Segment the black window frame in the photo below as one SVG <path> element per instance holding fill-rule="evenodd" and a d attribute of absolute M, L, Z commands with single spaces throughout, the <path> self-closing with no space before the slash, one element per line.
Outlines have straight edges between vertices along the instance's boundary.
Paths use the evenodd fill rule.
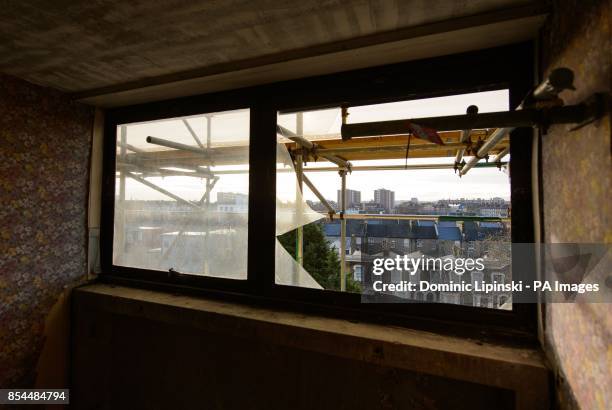
<path fill-rule="evenodd" d="M 105 112 L 101 240 L 101 281 L 205 295 L 218 298 L 351 319 L 393 324 L 464 336 L 532 343 L 536 341 L 536 304 L 514 304 L 512 311 L 443 304 L 412 303 L 402 304 L 361 304 L 359 295 L 336 291 L 311 289 L 274 284 L 276 204 L 276 124 L 278 111 L 292 111 L 349 105 L 361 105 L 459 94 L 505 88 L 509 89 L 511 109 L 517 107 L 534 83 L 533 43 L 529 42 L 495 48 L 282 82 L 259 86 L 110 109 Z M 112 265 L 114 223 L 116 132 L 117 125 L 238 109 L 250 108 L 249 236 L 247 280 L 238 280 L 189 275 L 173 275 L 165 272 Z M 529 129 L 517 129 L 511 135 L 511 165 L 512 243 L 534 243 L 531 175 L 531 138 L 533 131 Z M 535 255 L 529 258 L 513 259 L 513 278 L 521 280 L 523 272 L 534 272 Z M 263 185 L 268 189 L 253 189 Z"/>

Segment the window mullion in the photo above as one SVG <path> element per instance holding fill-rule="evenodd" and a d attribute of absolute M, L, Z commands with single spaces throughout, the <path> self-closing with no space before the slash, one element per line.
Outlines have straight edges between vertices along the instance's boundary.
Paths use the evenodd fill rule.
<path fill-rule="evenodd" d="M 276 230 L 276 111 L 267 105 L 260 105 L 251 109 L 251 128 L 249 159 L 250 170 L 249 187 L 249 229 L 248 252 L 248 280 L 253 290 L 257 289 L 260 293 L 270 289 L 274 282 Z"/>

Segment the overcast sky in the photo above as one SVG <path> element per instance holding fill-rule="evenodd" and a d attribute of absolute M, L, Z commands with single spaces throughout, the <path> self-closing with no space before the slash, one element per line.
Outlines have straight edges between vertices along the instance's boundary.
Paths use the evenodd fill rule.
<path fill-rule="evenodd" d="M 509 200 L 510 192 L 508 174 L 495 168 L 471 169 L 466 176 L 459 178 L 452 169 L 436 170 L 369 171 L 365 172 L 356 171 L 347 177 L 347 188 L 361 191 L 363 201 L 372 200 L 374 189 L 383 188 L 395 191 L 396 202 L 416 197 L 421 201 L 451 198 L 482 198 L 501 197 Z M 349 122 L 361 122 L 463 114 L 468 106 L 474 104 L 478 106 L 480 112 L 506 111 L 509 107 L 507 90 L 462 95 L 350 108 Z M 157 150 L 161 148 L 147 143 L 144 139 L 149 135 L 195 146 L 195 142 L 188 129 L 180 119 L 127 125 L 127 143 L 142 149 Z M 247 110 L 215 114 L 212 121 L 212 145 L 247 145 L 249 133 L 249 114 Z M 304 136 L 313 138 L 339 134 L 341 122 L 340 109 L 330 109 L 304 113 Z M 189 177 L 148 178 L 148 180 L 188 200 L 199 200 L 203 194 L 205 181 Z M 341 180 L 336 172 L 312 172 L 307 175 L 325 197 L 335 201 Z M 222 175 L 213 192 L 212 201 L 216 200 L 216 192 L 235 192 L 248 193 L 248 174 L 236 175 Z M 168 199 L 164 195 L 129 178 L 127 184 L 127 199 Z M 279 198 L 286 200 L 294 195 L 295 175 L 279 172 L 277 180 Z M 207 132 L 206 117 L 194 116 L 187 120 L 193 131 L 205 144 Z M 296 114 L 279 115 L 279 123 L 295 131 Z M 408 164 L 437 162 L 452 164 L 455 158 L 450 157 L 438 159 L 410 159 Z M 404 164 L 405 160 L 387 160 L 383 161 L 355 161 L 354 165 Z M 305 199 L 316 200 L 315 195 L 305 188 Z M 308 166 L 325 165 L 317 163 Z M 249 160 L 245 155 L 244 164 Z"/>

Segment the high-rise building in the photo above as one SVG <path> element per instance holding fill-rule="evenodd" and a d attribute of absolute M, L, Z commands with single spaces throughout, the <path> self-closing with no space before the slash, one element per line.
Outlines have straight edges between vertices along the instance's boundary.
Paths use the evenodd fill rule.
<path fill-rule="evenodd" d="M 394 203 L 395 195 L 394 191 L 389 190 L 385 189 L 378 189 L 374 191 L 374 201 L 380 204 L 385 210 L 390 211 L 394 208 Z"/>
<path fill-rule="evenodd" d="M 359 206 L 361 203 L 361 192 L 356 190 L 346 189 L 345 193 L 345 197 L 346 203 L 345 205 L 347 209 Z M 337 197 L 338 207 L 341 208 L 341 190 L 337 190 Z"/>

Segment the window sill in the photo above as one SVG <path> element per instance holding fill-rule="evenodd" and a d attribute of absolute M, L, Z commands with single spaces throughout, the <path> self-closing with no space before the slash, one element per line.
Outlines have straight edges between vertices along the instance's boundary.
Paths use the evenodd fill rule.
<path fill-rule="evenodd" d="M 73 304 L 79 308 L 98 309 L 114 314 L 136 317 L 223 334 L 356 360 L 442 377 L 515 391 L 516 408 L 548 408 L 548 381 L 549 375 L 542 352 L 537 349 L 522 347 L 511 347 L 397 327 L 377 325 L 262 308 L 201 298 L 106 284 L 91 284 L 76 289 L 73 294 Z"/>

